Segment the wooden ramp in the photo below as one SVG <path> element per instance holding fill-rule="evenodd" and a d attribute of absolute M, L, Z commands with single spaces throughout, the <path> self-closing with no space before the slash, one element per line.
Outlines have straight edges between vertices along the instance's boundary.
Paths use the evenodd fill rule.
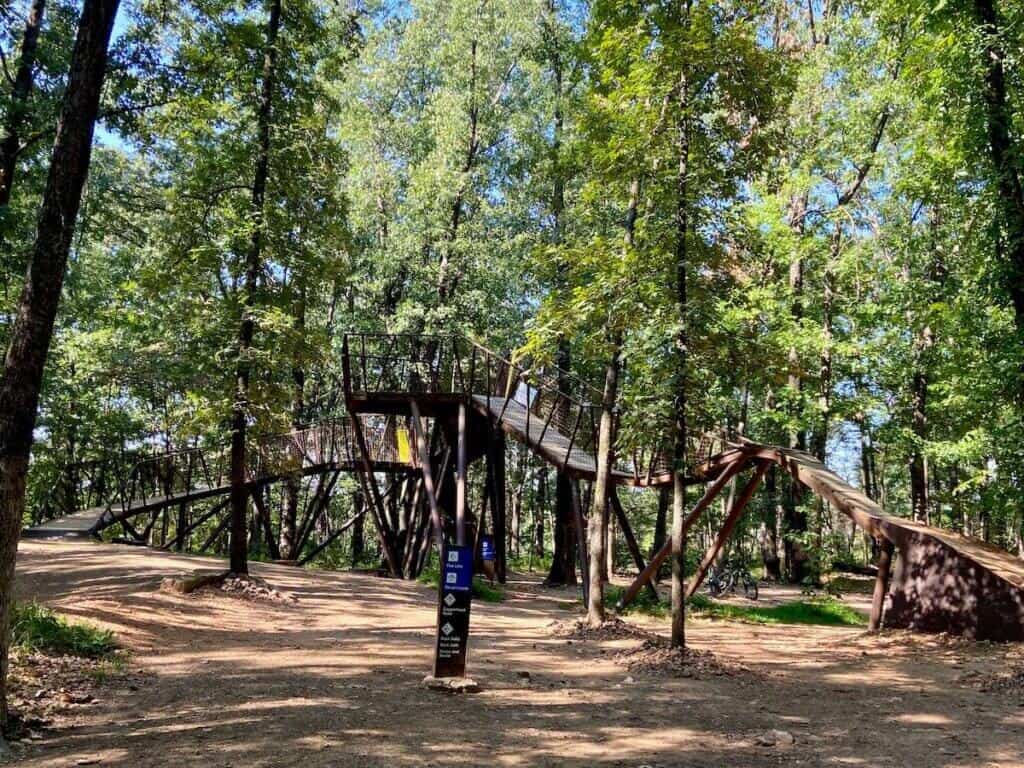
<path fill-rule="evenodd" d="M 596 455 L 580 446 L 573 436 L 564 434 L 544 418 L 533 413 L 523 404 L 517 400 L 494 396 L 476 394 L 471 396 L 472 402 L 477 411 L 499 424 L 503 430 L 527 446 L 535 453 L 560 471 L 580 479 L 593 480 L 596 475 Z M 671 482 L 671 475 L 645 482 L 634 474 L 619 470 L 613 470 L 612 476 L 615 483 L 621 485 L 657 485 L 659 480 Z"/>
<path fill-rule="evenodd" d="M 889 594 L 892 602 L 884 620 L 886 625 L 929 631 L 943 631 L 991 640 L 1024 640 L 1024 560 L 991 544 L 947 530 L 887 514 L 879 505 L 828 468 L 814 456 L 805 452 L 744 442 L 739 448 L 753 459 L 767 459 L 779 465 L 801 483 L 849 517 L 872 536 L 892 543 L 898 555 Z"/>

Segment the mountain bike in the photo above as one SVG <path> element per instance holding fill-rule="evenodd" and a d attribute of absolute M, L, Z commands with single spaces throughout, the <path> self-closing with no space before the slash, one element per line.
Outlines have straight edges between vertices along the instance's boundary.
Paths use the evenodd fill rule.
<path fill-rule="evenodd" d="M 758 600 L 758 586 L 757 581 L 745 567 L 727 564 L 721 568 L 713 568 L 709 573 L 706 584 L 708 592 L 712 597 L 718 597 L 727 594 L 736 594 L 742 588 L 744 596 L 751 600 Z"/>

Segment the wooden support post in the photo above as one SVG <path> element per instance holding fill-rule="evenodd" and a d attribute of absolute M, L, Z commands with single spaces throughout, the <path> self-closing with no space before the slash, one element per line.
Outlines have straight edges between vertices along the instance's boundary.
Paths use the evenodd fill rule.
<path fill-rule="evenodd" d="M 256 508 L 258 517 L 262 527 L 267 547 L 268 554 L 272 559 L 276 560 L 280 559 L 280 552 L 277 540 L 272 529 L 270 512 L 263 497 L 263 487 L 257 486 L 252 489 L 251 497 Z"/>
<path fill-rule="evenodd" d="M 878 570 L 875 583 L 872 604 L 869 619 L 868 631 L 877 632 L 883 626 L 884 610 L 884 602 L 888 590 L 894 547 L 893 543 L 883 537 L 880 542 L 880 550 L 878 562 Z"/>
<path fill-rule="evenodd" d="M 494 531 L 495 557 L 495 568 L 497 579 L 502 584 L 506 583 L 507 577 L 506 514 L 506 448 L 504 432 L 498 427 L 492 427 L 488 459 L 491 464 L 491 481 L 492 501 L 491 505 Z"/>
<path fill-rule="evenodd" d="M 419 462 L 429 507 L 435 541 L 440 554 L 443 547 L 444 538 L 443 525 L 437 499 L 437 490 L 432 471 L 429 450 L 425 436 L 419 408 L 415 400 L 410 400 L 410 406 L 412 417 L 412 424 L 415 435 Z"/>
<path fill-rule="evenodd" d="M 728 465 L 706 491 L 683 522 L 683 532 L 684 536 L 729 480 L 742 469 L 744 462 L 742 458 Z M 616 608 L 620 611 L 629 605 L 646 583 L 653 579 L 664 560 L 671 554 L 672 542 L 670 538 L 654 556 L 643 571 L 638 575 L 618 602 Z"/>
<path fill-rule="evenodd" d="M 690 580 L 686 593 L 686 599 L 690 598 L 702 584 L 710 567 L 713 563 L 722 547 L 731 535 L 744 510 L 758 487 L 769 467 L 769 461 L 760 461 L 754 473 L 734 503 L 715 539 L 705 554 L 697 571 Z"/>
<path fill-rule="evenodd" d="M 461 547 L 466 545 L 466 506 L 467 484 L 467 409 L 465 403 L 459 403 L 458 410 L 457 455 L 456 472 L 456 503 L 455 507 L 456 529 L 456 544 Z"/>
<path fill-rule="evenodd" d="M 575 479 L 570 479 L 569 483 L 571 492 L 572 505 L 578 548 L 578 555 L 583 594 L 583 606 L 589 605 L 589 558 L 587 548 L 586 526 L 582 511 L 582 502 L 580 496 L 579 485 Z"/>
<path fill-rule="evenodd" d="M 643 556 L 615 488 L 613 484 L 609 489 L 609 501 L 629 550 L 639 573 L 644 573 L 647 567 Z M 659 597 L 654 585 L 654 575 L 644 583 L 649 594 L 657 603 Z"/>
<path fill-rule="evenodd" d="M 351 418 L 352 429 L 356 439 L 360 454 L 364 483 L 369 491 L 375 524 L 382 549 L 390 571 L 393 576 L 401 577 L 400 566 L 393 548 L 391 539 L 387 534 L 383 501 L 377 484 L 369 451 L 358 414 L 352 413 Z"/>

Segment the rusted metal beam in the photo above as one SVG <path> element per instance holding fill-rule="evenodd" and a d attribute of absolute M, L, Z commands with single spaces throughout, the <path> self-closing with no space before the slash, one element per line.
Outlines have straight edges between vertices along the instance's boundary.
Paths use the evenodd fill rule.
<path fill-rule="evenodd" d="M 683 536 L 688 531 L 729 480 L 743 468 L 745 462 L 741 460 L 736 460 L 726 468 L 718 478 L 712 483 L 687 517 L 683 522 Z M 618 602 L 616 608 L 620 611 L 629 605 L 643 587 L 647 583 L 654 577 L 661 565 L 671 552 L 672 542 L 670 537 L 660 550 L 656 553 L 647 566 L 635 579 Z"/>
<path fill-rule="evenodd" d="M 688 600 L 701 585 L 706 577 L 708 570 L 715 560 L 724 544 L 731 535 L 742 514 L 761 482 L 770 465 L 769 461 L 760 461 L 753 475 L 748 481 L 741 493 L 734 503 L 715 539 L 705 554 L 697 570 L 689 582 L 685 595 Z"/>
<path fill-rule="evenodd" d="M 894 550 L 893 543 L 883 537 L 880 542 L 880 551 L 871 609 L 869 617 L 868 631 L 876 632 L 883 626 L 884 610 L 884 603 L 888 588 Z"/>
<path fill-rule="evenodd" d="M 579 486 L 577 480 L 571 479 L 569 483 L 571 491 L 572 508 L 576 532 L 580 573 L 582 582 L 583 602 L 584 606 L 589 605 L 589 557 L 587 547 L 586 523 L 583 517 Z"/>
<path fill-rule="evenodd" d="M 383 501 L 376 480 L 372 463 L 360 420 L 357 415 L 352 414 L 351 423 L 359 450 L 363 472 L 361 474 L 363 482 L 369 492 L 375 524 L 383 553 L 387 562 L 389 570 L 394 576 L 401 577 L 401 571 L 393 546 L 392 540 L 387 536 L 384 515 Z"/>
<path fill-rule="evenodd" d="M 443 525 L 437 499 L 437 488 L 435 484 L 431 466 L 429 450 L 425 436 L 418 404 L 415 399 L 410 399 L 411 418 L 423 480 L 429 506 L 435 542 L 440 553 L 443 546 Z"/>
<path fill-rule="evenodd" d="M 624 538 L 639 573 L 643 573 L 647 568 L 644 558 L 622 505 L 614 485 L 609 486 L 609 501 L 618 522 Z M 647 591 L 656 602 L 659 598 L 654 582 L 654 574 L 645 582 Z"/>

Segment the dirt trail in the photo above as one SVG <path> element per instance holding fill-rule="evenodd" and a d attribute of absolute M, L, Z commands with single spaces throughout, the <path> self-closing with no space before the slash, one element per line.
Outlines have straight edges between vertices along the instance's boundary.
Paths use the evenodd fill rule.
<path fill-rule="evenodd" d="M 569 642 L 553 635 L 547 625 L 575 617 L 568 592 L 544 596 L 514 586 L 504 604 L 474 603 L 470 672 L 485 688 L 477 695 L 454 697 L 426 690 L 419 683 L 431 666 L 435 592 L 420 585 L 355 574 L 308 571 L 256 564 L 253 572 L 299 598 L 295 606 L 257 603 L 222 594 L 177 595 L 158 590 L 161 577 L 219 565 L 220 561 L 91 543 L 25 542 L 19 551 L 19 595 L 40 599 L 66 613 L 112 627 L 132 650 L 132 664 L 145 672 L 128 686 L 112 682 L 99 703 L 82 709 L 74 724 L 47 734 L 45 741 L 28 746 L 20 765 L 32 768 L 84 765 L 233 767 L 420 766 L 778 766 L 1024 766 L 1024 692 L 984 693 L 969 684 L 973 676 L 1024 662 L 1021 648 L 892 635 L 871 638 L 859 630 L 813 627 L 761 627 L 728 622 L 693 621 L 688 635 L 693 646 L 752 669 L 749 674 L 678 679 L 628 672 L 610 657 L 636 640 Z M 793 734 L 793 746 L 758 746 L 758 738 L 773 728 Z M 530 672 L 528 686 L 517 675 Z"/>

